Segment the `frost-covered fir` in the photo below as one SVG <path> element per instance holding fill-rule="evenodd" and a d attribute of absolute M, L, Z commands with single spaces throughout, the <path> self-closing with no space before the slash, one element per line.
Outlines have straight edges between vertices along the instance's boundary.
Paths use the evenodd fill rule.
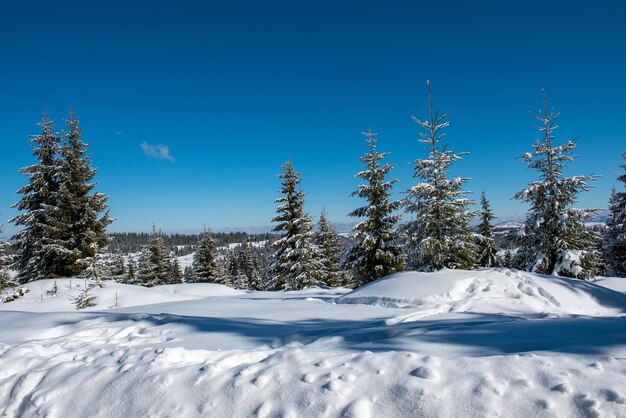
<path fill-rule="evenodd" d="M 94 257 L 106 247 L 109 242 L 109 238 L 106 234 L 106 228 L 112 221 L 109 215 L 107 200 L 108 196 L 94 191 L 97 184 L 93 181 L 97 171 L 92 166 L 90 157 L 87 153 L 87 145 L 81 139 L 82 131 L 75 113 L 71 110 L 66 121 L 69 130 L 65 135 L 65 140 L 59 150 L 59 169 L 58 176 L 59 190 L 56 203 L 52 209 L 55 239 L 46 248 L 57 256 L 54 261 L 56 274 L 60 276 L 71 276 L 78 275 L 86 267 L 80 260 Z"/>
<path fill-rule="evenodd" d="M 467 153 L 457 153 L 447 147 L 442 141 L 446 134 L 441 131 L 451 123 L 448 121 L 451 111 L 441 115 L 433 109 L 430 81 L 428 81 L 429 115 L 428 119 L 422 120 L 413 117 L 414 121 L 424 129 L 426 133 L 419 133 L 422 138 L 418 141 L 425 145 L 429 153 L 427 158 L 414 160 L 414 177 L 418 179 L 418 183 L 409 189 L 404 200 L 405 211 L 412 215 L 412 220 L 406 225 L 408 262 L 408 268 L 425 271 L 432 271 L 444 268 L 461 269 L 471 269 L 477 265 L 477 248 L 474 237 L 470 230 L 469 222 L 475 214 L 468 209 L 472 202 L 467 196 L 468 192 L 463 189 L 463 185 L 470 179 L 461 177 L 449 178 L 449 172 L 453 163 L 462 159 Z"/>
<path fill-rule="evenodd" d="M 139 284 L 149 287 L 166 284 L 173 282 L 171 267 L 171 258 L 166 246 L 161 232 L 157 230 L 154 224 L 149 244 L 142 251 L 139 261 L 139 267 L 137 275 Z"/>
<path fill-rule="evenodd" d="M 484 192 L 481 193 L 481 209 L 479 213 L 480 222 L 477 228 L 478 236 L 478 264 L 482 267 L 495 267 L 500 265 L 497 255 L 498 249 L 493 236 L 493 226 L 491 222 L 495 217 L 491 209 L 488 201 Z"/>
<path fill-rule="evenodd" d="M 28 177 L 28 184 L 16 191 L 23 196 L 13 207 L 18 209 L 21 213 L 10 220 L 21 230 L 11 239 L 17 251 L 14 267 L 18 272 L 18 281 L 23 283 L 55 276 L 58 272 L 55 263 L 56 257 L 54 253 L 49 252 L 47 246 L 53 243 L 55 237 L 53 211 L 56 207 L 58 201 L 60 162 L 58 158 L 60 143 L 60 138 L 53 130 L 56 123 L 44 113 L 41 120 L 38 124 L 42 130 L 41 134 L 31 136 L 31 146 L 37 162 L 30 166 L 23 168 L 19 171 Z"/>
<path fill-rule="evenodd" d="M 515 199 L 530 203 L 530 208 L 527 214 L 523 234 L 516 260 L 517 267 L 524 270 L 545 274 L 553 274 L 587 279 L 595 274 L 594 268 L 598 255 L 594 247 L 597 236 L 595 232 L 585 227 L 584 221 L 597 211 L 572 208 L 579 193 L 589 188 L 588 182 L 595 179 L 593 175 L 566 177 L 562 171 L 574 158 L 575 141 L 571 140 L 562 145 L 554 145 L 554 131 L 558 128 L 557 121 L 559 113 L 548 109 L 546 96 L 544 91 L 543 109 L 536 118 L 540 123 L 537 129 L 542 134 L 534 143 L 532 152 L 524 154 L 521 158 L 532 169 L 537 170 L 539 179 L 530 183 L 528 187 L 515 195 Z"/>
<path fill-rule="evenodd" d="M 216 246 L 211 233 L 209 229 L 205 229 L 202 234 L 193 258 L 191 282 L 204 282 L 209 283 L 218 281 L 218 268 L 216 260 Z"/>
<path fill-rule="evenodd" d="M 356 286 L 363 285 L 395 272 L 402 271 L 405 263 L 405 258 L 397 242 L 396 226 L 401 216 L 393 214 L 400 206 L 400 202 L 390 200 L 390 196 L 393 185 L 398 179 L 386 181 L 386 177 L 393 167 L 390 163 L 381 165 L 381 161 L 389 154 L 377 151 L 377 136 L 371 129 L 367 132 L 362 133 L 367 137 L 369 151 L 359 160 L 365 164 L 365 170 L 358 172 L 355 177 L 365 180 L 351 195 L 365 199 L 366 203 L 349 214 L 351 217 L 364 218 L 353 229 L 355 236 L 353 242 L 348 250 L 345 262 L 346 266 L 351 269 Z"/>
<path fill-rule="evenodd" d="M 260 284 L 259 274 L 255 260 L 255 256 L 252 252 L 247 239 L 245 239 L 239 247 L 237 252 L 238 276 L 235 280 L 235 287 L 240 289 L 259 290 Z"/>
<path fill-rule="evenodd" d="M 346 274 L 340 267 L 340 259 L 343 248 L 338 235 L 334 226 L 328 221 L 325 210 L 323 210 L 318 221 L 318 230 L 315 236 L 316 245 L 319 247 L 319 253 L 323 269 L 321 273 L 321 284 L 331 287 L 336 287 L 344 285 Z"/>
<path fill-rule="evenodd" d="M 618 177 L 618 180 L 622 182 L 625 189 L 619 192 L 614 189 L 612 192 L 609 204 L 609 216 L 606 224 L 607 228 L 605 232 L 603 250 L 608 276 L 626 277 L 626 172 Z M 626 160 L 626 152 L 621 156 Z M 626 163 L 621 165 L 626 170 Z"/>
<path fill-rule="evenodd" d="M 294 170 L 292 163 L 288 161 L 283 166 L 283 172 L 279 176 L 282 180 L 282 186 L 280 190 L 283 196 L 274 201 L 280 204 L 277 209 L 277 216 L 273 218 L 271 222 L 279 222 L 273 230 L 284 234 L 274 242 L 274 259 L 271 267 L 272 271 L 272 281 L 266 286 L 271 289 L 296 290 L 317 285 L 320 280 L 320 272 L 323 267 L 318 257 L 318 251 L 313 241 L 312 220 L 310 216 L 304 212 L 304 194 L 300 188 L 301 179 L 300 173 Z"/>

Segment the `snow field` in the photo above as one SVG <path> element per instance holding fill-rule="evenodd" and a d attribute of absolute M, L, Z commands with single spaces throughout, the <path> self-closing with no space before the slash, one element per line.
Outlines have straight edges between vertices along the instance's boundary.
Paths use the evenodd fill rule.
<path fill-rule="evenodd" d="M 23 300 L 1 305 L 0 320 L 0 414 L 7 416 L 92 417 L 182 416 L 241 417 L 400 417 L 415 416 L 438 417 L 613 417 L 626 416 L 626 322 L 624 294 L 592 284 L 570 289 L 567 281 L 523 273 L 524 283 L 515 271 L 484 270 L 395 275 L 355 291 L 312 289 L 296 292 L 241 292 L 215 285 L 172 285 L 148 289 L 109 283 L 102 289 L 94 289 L 102 300 L 113 291 L 129 304 L 117 309 L 75 312 L 67 297 L 72 291 L 59 284 L 59 295 L 38 301 L 35 294 L 51 287 L 51 281 L 30 283 L 31 290 Z M 433 304 L 442 302 L 447 308 L 434 313 Z M 507 282 L 522 282 L 525 292 Z"/>

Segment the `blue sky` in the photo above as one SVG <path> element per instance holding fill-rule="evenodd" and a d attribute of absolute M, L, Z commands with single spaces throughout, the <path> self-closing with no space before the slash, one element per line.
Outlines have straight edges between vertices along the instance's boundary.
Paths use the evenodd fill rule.
<path fill-rule="evenodd" d="M 324 206 L 333 220 L 343 222 L 359 200 L 348 196 L 358 183 L 353 174 L 361 168 L 357 159 L 367 148 L 360 132 L 371 126 L 380 136 L 380 150 L 392 152 L 388 160 L 396 165 L 393 174 L 399 178 L 396 197 L 413 183 L 410 161 L 426 154 L 417 141 L 419 129 L 410 117 L 427 115 L 426 79 L 432 80 L 436 108 L 454 111 L 447 138 L 451 148 L 472 153 L 454 167 L 454 174 L 474 178 L 467 186 L 477 195 L 484 189 L 498 216 L 504 218 L 522 215 L 526 208 L 510 198 L 535 176 L 516 157 L 530 149 L 536 134 L 530 112 L 541 107 L 541 88 L 547 89 L 549 102 L 561 112 L 559 141 L 579 136 L 577 158 L 569 173 L 601 175 L 593 190 L 581 196 L 579 206 L 604 208 L 620 167 L 620 153 L 626 151 L 626 7 L 616 2 L 473 2 L 269 1 L 180 2 L 115 1 L 75 2 L 3 2 L 0 20 L 0 179 L 0 222 L 16 214 L 9 206 L 19 198 L 14 192 L 27 180 L 17 169 L 33 162 L 27 136 L 37 132 L 35 124 L 45 107 L 60 122 L 71 105 L 76 109 L 98 173 L 99 190 L 110 195 L 114 231 L 147 231 L 153 221 L 166 231 L 200 230 L 204 223 L 214 228 L 269 225 L 274 212 L 280 166 L 289 157 L 303 174 L 303 188 L 307 193 L 307 210 L 316 216 Z"/>

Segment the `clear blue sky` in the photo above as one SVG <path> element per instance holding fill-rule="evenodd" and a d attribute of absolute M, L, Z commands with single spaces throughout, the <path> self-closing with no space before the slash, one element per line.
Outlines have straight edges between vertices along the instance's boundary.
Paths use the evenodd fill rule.
<path fill-rule="evenodd" d="M 215 228 L 268 225 L 275 211 L 280 165 L 290 157 L 302 175 L 308 211 L 316 216 L 324 205 L 334 221 L 347 221 L 346 214 L 361 202 L 348 196 L 358 183 L 353 174 L 361 168 L 357 158 L 367 149 L 360 132 L 371 126 L 380 136 L 380 150 L 389 151 L 399 181 L 396 196 L 413 183 L 410 161 L 426 154 L 417 141 L 418 128 L 409 116 L 426 116 L 426 79 L 432 80 L 436 108 L 454 111 L 447 138 L 451 148 L 472 153 L 455 166 L 454 174 L 473 177 L 467 188 L 477 194 L 485 190 L 497 215 L 503 218 L 522 214 L 526 208 L 510 198 L 535 176 L 516 157 L 530 149 L 536 134 L 530 112 L 541 108 L 541 88 L 546 88 L 550 102 L 561 112 L 559 141 L 580 135 L 577 159 L 570 173 L 602 175 L 592 191 L 581 196 L 579 206 L 604 208 L 621 162 L 619 154 L 626 149 L 626 7 L 617 2 L 511 2 L 231 1 L 124 1 L 38 2 L 26 1 L 3 2 L 0 12 L 0 179 L 0 210 L 3 223 L 16 212 L 9 206 L 19 198 L 14 193 L 27 179 L 16 171 L 33 162 L 27 139 L 45 106 L 60 121 L 70 106 L 76 108 L 98 172 L 99 190 L 110 195 L 114 231 L 147 231 L 153 221 L 166 231 L 200 229 L 204 223 Z M 165 153 L 155 145 L 166 145 L 170 154 Z"/>

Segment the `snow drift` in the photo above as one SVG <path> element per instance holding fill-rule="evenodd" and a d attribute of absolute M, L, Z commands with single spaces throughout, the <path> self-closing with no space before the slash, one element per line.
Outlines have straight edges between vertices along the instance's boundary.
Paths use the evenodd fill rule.
<path fill-rule="evenodd" d="M 599 285 L 575 279 L 539 275 L 504 269 L 486 269 L 477 271 L 445 270 L 432 273 L 412 272 L 402 272 L 391 275 L 335 299 L 336 304 L 364 304 L 400 308 L 412 308 L 418 317 L 448 312 L 492 313 L 501 314 L 535 314 L 613 316 L 626 312 L 626 295 Z"/>

